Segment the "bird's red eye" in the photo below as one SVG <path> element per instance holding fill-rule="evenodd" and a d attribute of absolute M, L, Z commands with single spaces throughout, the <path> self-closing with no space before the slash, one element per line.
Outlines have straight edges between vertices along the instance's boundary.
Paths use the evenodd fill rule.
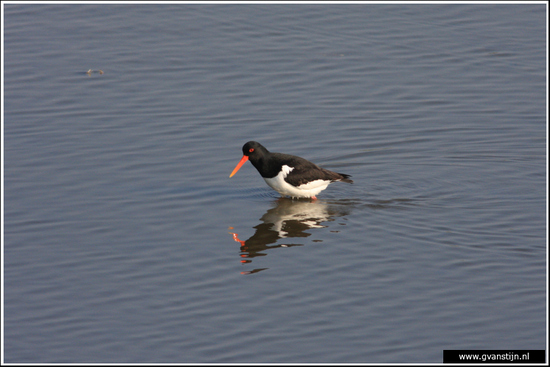
<path fill-rule="evenodd" d="M 249 154 L 250 153 L 254 152 L 254 148 L 250 148 L 249 150 Z"/>

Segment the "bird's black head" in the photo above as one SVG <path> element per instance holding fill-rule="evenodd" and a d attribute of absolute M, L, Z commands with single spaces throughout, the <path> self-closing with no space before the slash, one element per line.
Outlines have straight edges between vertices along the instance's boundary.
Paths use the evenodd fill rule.
<path fill-rule="evenodd" d="M 268 150 L 263 146 L 259 143 L 255 141 L 249 141 L 244 145 L 242 149 L 244 157 L 245 156 L 247 156 L 253 160 L 254 158 L 263 156 L 266 153 L 268 153 Z"/>
<path fill-rule="evenodd" d="M 246 161 L 250 160 L 251 163 L 261 172 L 260 168 L 265 160 L 266 154 L 270 154 L 269 153 L 266 148 L 259 143 L 254 141 L 249 141 L 242 147 L 243 153 L 243 157 L 232 172 L 229 177 L 232 177 L 240 168 Z"/>

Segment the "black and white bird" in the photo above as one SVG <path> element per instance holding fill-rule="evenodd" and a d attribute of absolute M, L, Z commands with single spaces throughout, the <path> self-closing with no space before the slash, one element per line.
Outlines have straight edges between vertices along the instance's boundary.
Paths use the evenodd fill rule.
<path fill-rule="evenodd" d="M 353 183 L 350 175 L 338 173 L 322 168 L 311 162 L 301 157 L 286 154 L 269 152 L 266 148 L 259 143 L 254 141 L 249 141 L 243 147 L 243 157 L 230 175 L 231 178 L 241 167 L 248 159 L 258 171 L 269 186 L 284 196 L 289 196 L 293 198 L 308 198 L 317 199 L 316 195 L 326 188 L 332 182 L 339 181 Z"/>

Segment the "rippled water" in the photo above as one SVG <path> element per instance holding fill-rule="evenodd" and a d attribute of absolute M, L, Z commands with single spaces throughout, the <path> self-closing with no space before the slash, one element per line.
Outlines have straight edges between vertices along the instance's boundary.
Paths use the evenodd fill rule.
<path fill-rule="evenodd" d="M 4 187 L 4 359 L 9 363 L 142 362 L 289 362 L 441 363 L 443 349 L 546 349 L 546 325 L 546 5 L 539 5 L 133 5 L 5 5 Z M 355 184 L 333 183 L 316 201 L 279 199 L 249 163 L 229 179 L 247 140 L 257 140 L 271 150 L 302 156 L 328 169 L 352 175 Z"/>

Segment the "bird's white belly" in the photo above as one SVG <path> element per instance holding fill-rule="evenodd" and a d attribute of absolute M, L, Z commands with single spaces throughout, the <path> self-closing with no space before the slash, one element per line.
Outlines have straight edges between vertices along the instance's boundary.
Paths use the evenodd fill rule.
<path fill-rule="evenodd" d="M 264 179 L 268 185 L 281 194 L 297 198 L 308 198 L 315 196 L 329 185 L 331 181 L 327 180 L 315 180 L 305 184 L 296 187 L 286 182 L 284 178 L 294 169 L 286 165 L 282 167 L 282 171 L 276 176 L 272 178 L 264 178 Z"/>

